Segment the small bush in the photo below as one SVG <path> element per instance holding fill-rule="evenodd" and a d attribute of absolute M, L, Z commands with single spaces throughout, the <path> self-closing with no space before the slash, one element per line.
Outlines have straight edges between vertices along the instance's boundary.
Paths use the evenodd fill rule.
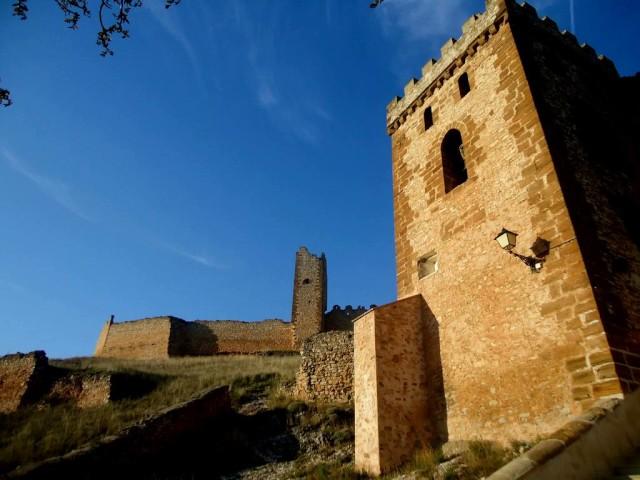
<path fill-rule="evenodd" d="M 333 445 L 339 445 L 343 444 L 352 443 L 355 437 L 353 428 L 346 427 L 336 431 L 331 434 L 331 437 Z"/>
<path fill-rule="evenodd" d="M 494 472 L 505 464 L 513 457 L 512 450 L 503 447 L 493 442 L 481 441 L 472 441 L 469 446 L 469 450 L 462 455 L 463 462 L 466 467 L 458 477 L 461 480 L 474 480 L 482 478 Z"/>
<path fill-rule="evenodd" d="M 295 477 L 301 477 L 310 480 L 363 480 L 371 478 L 364 474 L 359 473 L 354 470 L 352 464 L 345 465 L 339 462 L 332 462 L 330 463 L 322 463 L 314 465 L 310 467 L 298 469 L 295 473 Z"/>
<path fill-rule="evenodd" d="M 305 402 L 297 400 L 292 400 L 286 407 L 287 411 L 290 413 L 295 414 L 305 412 L 309 409 L 308 405 Z"/>
<path fill-rule="evenodd" d="M 425 448 L 415 452 L 411 460 L 406 464 L 402 470 L 406 472 L 416 472 L 425 478 L 431 478 L 437 471 L 438 466 L 442 459 L 442 453 L 439 449 L 435 450 L 429 448 Z"/>

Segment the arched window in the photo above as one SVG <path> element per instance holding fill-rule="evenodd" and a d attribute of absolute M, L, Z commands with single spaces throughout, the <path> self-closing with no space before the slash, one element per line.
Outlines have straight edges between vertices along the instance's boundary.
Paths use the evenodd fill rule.
<path fill-rule="evenodd" d="M 466 181 L 468 178 L 464 155 L 464 150 L 461 133 L 457 130 L 453 129 L 446 134 L 443 140 L 441 148 L 445 193 L 447 193 Z"/>

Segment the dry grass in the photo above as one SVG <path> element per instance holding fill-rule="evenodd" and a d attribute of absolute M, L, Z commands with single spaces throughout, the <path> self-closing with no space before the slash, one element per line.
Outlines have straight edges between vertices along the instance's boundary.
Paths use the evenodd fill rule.
<path fill-rule="evenodd" d="M 67 405 L 39 408 L 33 407 L 8 415 L 0 415 L 0 474 L 20 465 L 62 454 L 105 434 L 113 434 L 130 424 L 152 415 L 165 408 L 187 400 L 200 391 L 218 386 L 232 384 L 235 398 L 241 396 L 251 388 L 251 381 L 241 379 L 245 377 L 252 377 L 272 385 L 280 381 L 292 381 L 299 363 L 299 356 L 283 355 L 263 356 L 230 355 L 226 356 L 188 358 L 142 361 L 93 358 L 76 358 L 64 360 L 51 360 L 51 364 L 58 367 L 97 372 L 126 372 L 143 376 L 145 380 L 153 382 L 156 386 L 150 393 L 140 398 L 117 401 L 103 407 L 80 410 Z"/>

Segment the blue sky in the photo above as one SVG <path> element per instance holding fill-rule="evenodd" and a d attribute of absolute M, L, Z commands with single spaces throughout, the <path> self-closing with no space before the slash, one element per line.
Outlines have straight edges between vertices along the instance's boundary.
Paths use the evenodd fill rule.
<path fill-rule="evenodd" d="M 385 303 L 395 298 L 390 144 L 385 132 L 385 106 L 430 57 L 439 57 L 439 47 L 450 36 L 458 36 L 463 19 L 484 8 L 481 0 L 387 0 L 380 9 L 369 10 L 366 0 L 188 0 L 165 12 L 159 0 L 145 0 L 145 7 L 132 13 L 131 39 L 114 41 L 115 57 L 101 58 L 95 42 L 96 20 L 83 18 L 77 32 L 67 30 L 53 1 L 31 0 L 30 19 L 24 23 L 11 16 L 9 4 L 0 8 L 0 84 L 12 91 L 14 106 L 0 110 L 0 354 L 44 348 L 53 357 L 91 354 L 103 321 L 113 312 L 117 321 L 170 313 L 186 319 L 237 319 L 290 318 L 294 251 L 302 245 L 328 256 L 330 305 Z M 623 75 L 640 70 L 640 47 L 636 37 L 640 16 L 640 3 L 630 0 L 576 0 L 573 23 L 578 37 L 614 60 Z M 540 14 L 553 17 L 562 28 L 571 28 L 570 0 L 533 0 Z"/>

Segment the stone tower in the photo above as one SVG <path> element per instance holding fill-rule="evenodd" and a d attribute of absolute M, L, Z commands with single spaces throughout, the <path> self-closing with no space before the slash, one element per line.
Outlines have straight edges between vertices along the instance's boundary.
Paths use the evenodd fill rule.
<path fill-rule="evenodd" d="M 320 257 L 310 253 L 306 247 L 301 247 L 296 253 L 292 313 L 292 320 L 295 346 L 299 347 L 305 339 L 323 331 L 324 314 L 327 306 L 327 286 L 326 259 L 323 253 Z"/>
<path fill-rule="evenodd" d="M 640 228 L 635 216 L 640 209 L 639 110 L 640 77 L 620 78 L 613 64 L 567 32 L 560 32 L 552 19 L 540 19 L 532 6 L 507 0 L 487 0 L 486 12 L 467 19 L 458 40 L 451 39 L 442 47 L 440 60 L 431 60 L 422 68 L 422 77 L 405 85 L 404 98 L 395 97 L 387 108 L 387 126 L 392 144 L 398 302 L 372 310 L 355 322 L 356 464 L 373 474 L 388 470 L 406 458 L 416 445 L 477 438 L 492 440 L 527 439 L 549 433 L 600 398 L 623 395 L 639 387 L 640 374 Z M 505 228 L 518 234 L 516 244 L 503 249 L 494 239 Z"/>

